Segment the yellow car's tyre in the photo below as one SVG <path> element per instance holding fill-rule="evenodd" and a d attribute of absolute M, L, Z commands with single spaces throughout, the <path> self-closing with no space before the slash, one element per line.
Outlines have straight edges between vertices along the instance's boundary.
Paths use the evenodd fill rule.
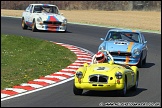
<path fill-rule="evenodd" d="M 119 95 L 123 97 L 126 96 L 127 90 L 127 81 L 125 79 L 124 88 L 121 90 L 119 90 Z"/>
<path fill-rule="evenodd" d="M 83 91 L 83 89 L 79 89 L 75 87 L 75 84 L 73 84 L 73 93 L 76 95 L 81 95 Z"/>
<path fill-rule="evenodd" d="M 137 90 L 139 79 L 139 75 L 137 71 L 137 73 L 135 85 L 131 88 L 133 91 Z"/>
<path fill-rule="evenodd" d="M 33 33 L 34 32 L 38 31 L 36 27 L 36 23 L 34 19 L 33 21 L 32 28 Z"/>
<path fill-rule="evenodd" d="M 23 17 L 22 20 L 22 24 L 21 24 L 23 29 L 27 29 L 28 27 L 25 23 L 25 21 Z"/>

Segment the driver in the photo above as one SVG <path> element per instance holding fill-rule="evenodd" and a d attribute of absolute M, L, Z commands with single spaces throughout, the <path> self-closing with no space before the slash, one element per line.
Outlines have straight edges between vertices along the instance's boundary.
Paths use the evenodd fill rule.
<path fill-rule="evenodd" d="M 121 37 L 119 33 L 113 32 L 115 33 L 113 33 L 111 38 L 114 39 L 121 39 Z"/>
<path fill-rule="evenodd" d="M 41 13 L 47 13 L 47 12 L 43 7 L 39 7 L 41 8 Z"/>
<path fill-rule="evenodd" d="M 103 52 L 97 52 L 95 55 L 96 61 L 99 63 L 104 63 L 108 62 L 107 59 L 107 58 L 104 54 Z"/>

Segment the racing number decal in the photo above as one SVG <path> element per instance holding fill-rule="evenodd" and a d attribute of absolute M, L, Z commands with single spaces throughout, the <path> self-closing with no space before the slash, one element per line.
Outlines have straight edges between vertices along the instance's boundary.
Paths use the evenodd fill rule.
<path fill-rule="evenodd" d="M 104 70 L 106 68 L 104 67 L 98 67 L 97 70 Z"/>
<path fill-rule="evenodd" d="M 104 70 L 105 71 L 109 69 L 106 67 L 97 67 L 93 70 L 99 70 L 97 71 Z"/>

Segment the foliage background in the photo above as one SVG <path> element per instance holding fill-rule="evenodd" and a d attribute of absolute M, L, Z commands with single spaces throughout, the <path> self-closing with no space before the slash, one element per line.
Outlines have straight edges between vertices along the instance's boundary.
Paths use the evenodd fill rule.
<path fill-rule="evenodd" d="M 126 11 L 138 10 L 147 11 L 161 11 L 161 1 L 1 1 L 1 9 L 5 9 L 20 10 L 24 10 L 29 4 L 34 3 L 39 3 L 54 4 L 58 6 L 60 10 L 98 10 L 115 11 L 119 10 Z"/>

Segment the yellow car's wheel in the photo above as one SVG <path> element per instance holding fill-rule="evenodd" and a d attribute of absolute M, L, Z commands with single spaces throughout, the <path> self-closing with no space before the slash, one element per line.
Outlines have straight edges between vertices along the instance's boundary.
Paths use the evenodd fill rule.
<path fill-rule="evenodd" d="M 122 90 L 119 90 L 119 95 L 123 97 L 126 95 L 127 91 L 127 80 L 125 80 L 124 87 Z"/>
<path fill-rule="evenodd" d="M 136 81 L 135 84 L 131 89 L 135 91 L 136 90 L 137 90 L 139 78 L 139 75 L 137 71 Z"/>
<path fill-rule="evenodd" d="M 83 89 L 79 89 L 75 87 L 75 83 L 73 86 L 73 93 L 76 95 L 81 95 L 83 91 Z"/>

